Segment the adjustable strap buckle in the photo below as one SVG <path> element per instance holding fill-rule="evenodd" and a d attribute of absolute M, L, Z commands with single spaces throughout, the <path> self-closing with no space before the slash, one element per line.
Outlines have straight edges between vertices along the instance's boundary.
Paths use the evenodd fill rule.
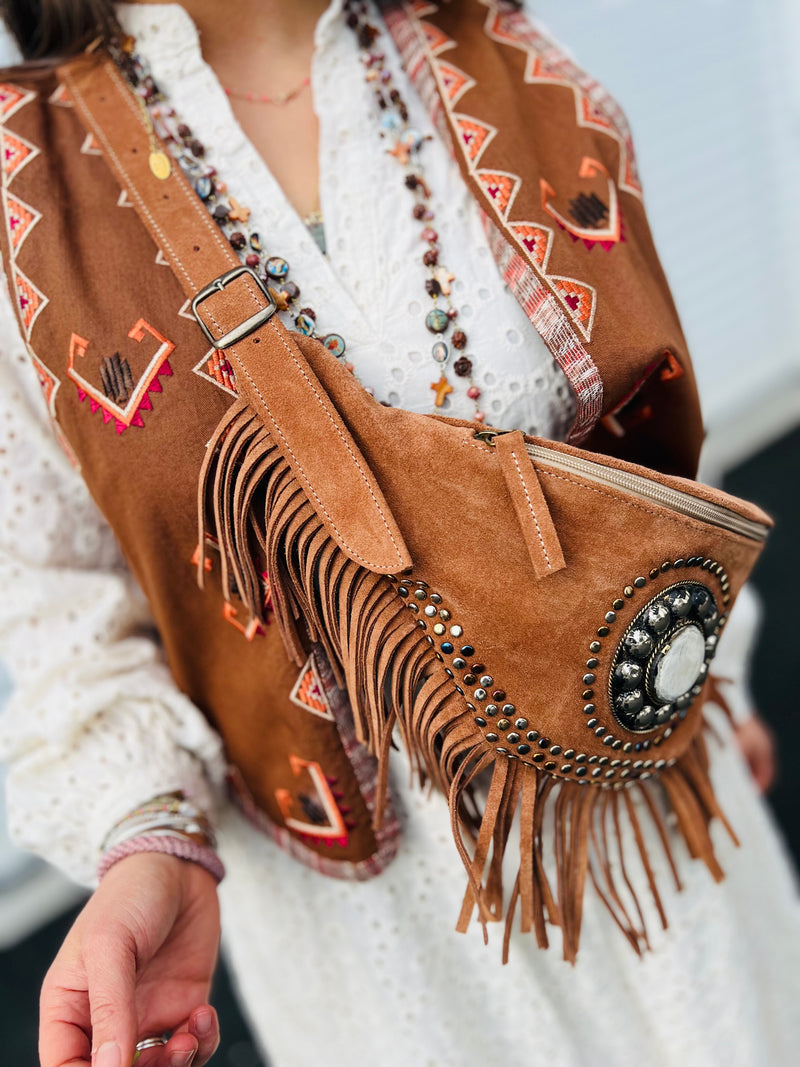
<path fill-rule="evenodd" d="M 262 282 L 251 268 L 244 266 L 239 266 L 221 275 L 202 289 L 191 301 L 191 309 L 206 337 L 213 346 L 219 350 L 231 347 L 253 332 L 268 321 L 278 309 L 272 296 Z M 248 318 L 219 337 L 215 336 L 208 325 L 199 314 L 200 305 L 215 294 L 221 292 L 235 280 L 244 275 L 248 275 L 266 300 L 266 305 Z"/>

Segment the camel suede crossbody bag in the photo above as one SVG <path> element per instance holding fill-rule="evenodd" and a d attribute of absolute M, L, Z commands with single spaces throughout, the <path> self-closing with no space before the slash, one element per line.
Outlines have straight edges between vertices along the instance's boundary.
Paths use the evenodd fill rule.
<path fill-rule="evenodd" d="M 567 959 L 577 953 L 585 882 L 591 878 L 635 949 L 641 942 L 612 883 L 604 826 L 625 819 L 632 829 L 655 898 L 662 911 L 640 821 L 653 818 L 672 862 L 664 811 L 671 811 L 689 851 L 721 878 L 708 827 L 721 814 L 711 788 L 703 730 L 703 705 L 716 646 L 735 599 L 766 541 L 770 520 L 759 508 L 701 484 L 580 448 L 449 418 L 382 407 L 317 340 L 288 332 L 277 318 L 274 300 L 254 272 L 242 266 L 177 167 L 166 181 L 150 173 L 145 154 L 123 156 L 114 150 L 113 72 L 103 80 L 69 84 L 117 179 L 175 274 L 205 335 L 234 368 L 238 394 L 208 443 L 198 485 L 198 581 L 203 585 L 209 536 L 219 545 L 224 595 L 263 621 L 262 576 L 268 573 L 275 615 L 289 657 L 302 665 L 312 644 L 321 647 L 353 706 L 357 738 L 378 760 L 382 796 L 393 735 L 399 732 L 421 782 L 432 781 L 449 799 L 454 834 L 469 880 L 458 928 L 464 929 L 475 909 L 482 923 L 521 913 L 521 926 L 547 945 L 546 921 L 560 925 Z M 520 826 L 520 863 L 510 899 L 504 899 L 500 867 L 514 819 Z"/>

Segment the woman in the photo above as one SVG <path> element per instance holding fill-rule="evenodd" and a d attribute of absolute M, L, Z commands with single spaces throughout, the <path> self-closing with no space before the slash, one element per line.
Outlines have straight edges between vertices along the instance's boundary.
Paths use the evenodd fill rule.
<path fill-rule="evenodd" d="M 654 952 L 641 960 L 624 944 L 600 904 L 588 894 L 580 960 L 575 968 L 521 940 L 504 970 L 473 929 L 461 938 L 440 927 L 459 910 L 463 873 L 451 844 L 446 806 L 407 790 L 402 772 L 393 783 L 405 834 L 396 860 L 363 884 L 322 878 L 271 846 L 235 812 L 223 806 L 216 819 L 228 874 L 219 891 L 231 956 L 253 1024 L 278 1067 L 323 1062 L 524 1063 L 532 1056 L 569 1067 L 602 1057 L 609 1063 L 786 1064 L 799 1036 L 788 993 L 798 960 L 797 911 L 779 844 L 731 747 L 714 752 L 715 787 L 744 844 L 740 852 L 719 844 L 727 881 L 717 888 L 695 864 L 684 869 L 685 893 L 667 899 L 671 927 L 650 937 Z M 203 816 L 218 804 L 224 768 L 218 736 L 166 670 L 144 606 L 107 525 L 56 444 L 11 302 L 4 299 L 4 385 L 9 430 L 4 561 L 4 653 L 18 685 L 5 721 L 12 825 L 18 839 L 90 882 L 99 845 L 109 854 L 131 841 L 130 824 L 161 825 L 204 843 L 193 851 L 116 853 L 47 976 L 42 997 L 42 1067 L 126 1067 L 140 1038 L 177 1029 L 166 1048 L 143 1052 L 142 1064 L 204 1064 L 217 1046 L 217 1023 L 206 997 L 219 936 L 215 869 Z M 390 155 L 361 52 L 342 2 L 244 3 L 223 11 L 211 0 L 185 0 L 185 4 L 119 4 L 115 12 L 136 50 L 117 47 L 122 72 L 145 62 L 175 115 L 166 117 L 197 160 L 207 158 L 243 232 L 268 234 L 271 248 L 285 252 L 318 324 L 347 340 L 347 354 L 362 382 L 384 401 L 425 412 L 447 395 L 446 413 L 563 439 L 576 404 L 564 375 L 495 270 L 476 204 L 410 86 L 387 33 L 380 33 L 384 64 L 423 146 L 435 222 L 449 269 L 438 283 L 452 286 L 459 327 L 469 335 L 470 371 L 463 377 L 430 361 L 425 320 L 432 295 L 420 270 L 419 224 L 434 221 L 412 215 L 398 144 Z M 53 13 L 30 26 L 23 4 L 4 5 L 27 50 L 57 48 Z M 740 727 L 762 787 L 769 783 L 769 748 L 756 719 Z M 103 24 L 106 4 L 70 5 L 74 39 Z M 320 254 L 302 221 L 321 210 L 328 258 Z M 224 389 L 225 369 L 204 361 L 195 372 Z M 188 798 L 184 814 L 150 800 L 178 791 Z M 104 250 L 108 270 L 121 277 L 124 249 Z M 323 714 L 327 680 L 311 673 Z M 125 379 L 118 353 L 105 372 Z M 70 106 L 69 95 L 52 94 L 52 107 Z M 101 152 L 88 137 L 82 155 Z M 157 474 L 170 491 L 169 470 Z"/>

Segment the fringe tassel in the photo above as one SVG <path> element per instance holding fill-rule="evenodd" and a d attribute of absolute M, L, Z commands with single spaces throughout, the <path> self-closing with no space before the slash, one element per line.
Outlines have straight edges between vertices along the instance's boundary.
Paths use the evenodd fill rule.
<path fill-rule="evenodd" d="M 385 576 L 370 573 L 347 558 L 329 536 L 265 429 L 244 401 L 235 402 L 214 433 L 200 472 L 198 495 L 200 543 L 197 577 L 203 587 L 207 532 L 218 541 L 225 599 L 239 596 L 254 617 L 264 623 L 263 572 L 268 572 L 275 617 L 290 657 L 302 666 L 309 641 L 322 643 L 338 684 L 350 693 L 357 739 L 379 760 L 375 828 L 383 823 L 393 730 L 397 727 L 409 755 L 414 778 L 448 795 L 453 836 L 468 877 L 457 929 L 465 932 L 475 911 L 488 940 L 488 923 L 504 920 L 503 959 L 507 960 L 516 911 L 522 933 L 534 932 L 539 947 L 548 947 L 548 925 L 561 927 L 564 959 L 574 963 L 578 952 L 586 881 L 590 880 L 625 938 L 637 954 L 650 947 L 642 910 L 623 849 L 623 818 L 627 823 L 663 928 L 668 923 L 642 830 L 641 815 L 651 817 L 677 887 L 681 887 L 668 830 L 657 801 L 658 784 L 691 855 L 704 861 L 716 879 L 723 877 L 708 833 L 711 820 L 718 817 L 737 840 L 714 799 L 703 736 L 695 738 L 682 758 L 651 783 L 633 782 L 622 788 L 559 779 L 517 760 L 507 760 L 484 748 L 468 711 L 438 667 L 434 651 Z M 519 820 L 520 860 L 507 903 L 504 898 L 503 867 L 514 821 Z M 545 868 L 545 822 L 547 818 L 555 889 Z M 478 785 L 492 772 L 484 801 Z"/>

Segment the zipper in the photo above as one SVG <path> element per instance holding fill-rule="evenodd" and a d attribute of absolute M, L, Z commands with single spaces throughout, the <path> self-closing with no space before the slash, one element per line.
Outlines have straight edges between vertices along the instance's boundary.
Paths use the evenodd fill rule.
<path fill-rule="evenodd" d="M 770 528 L 764 524 L 741 516 L 727 507 L 699 499 L 686 492 L 664 486 L 643 476 L 607 467 L 596 462 L 558 452 L 539 445 L 526 444 L 526 450 L 531 459 L 544 463 L 559 470 L 578 474 L 595 483 L 623 490 L 639 498 L 759 542 L 766 541 Z M 498 435 L 495 431 L 479 431 L 475 436 L 489 444 L 493 443 L 491 437 Z"/>

